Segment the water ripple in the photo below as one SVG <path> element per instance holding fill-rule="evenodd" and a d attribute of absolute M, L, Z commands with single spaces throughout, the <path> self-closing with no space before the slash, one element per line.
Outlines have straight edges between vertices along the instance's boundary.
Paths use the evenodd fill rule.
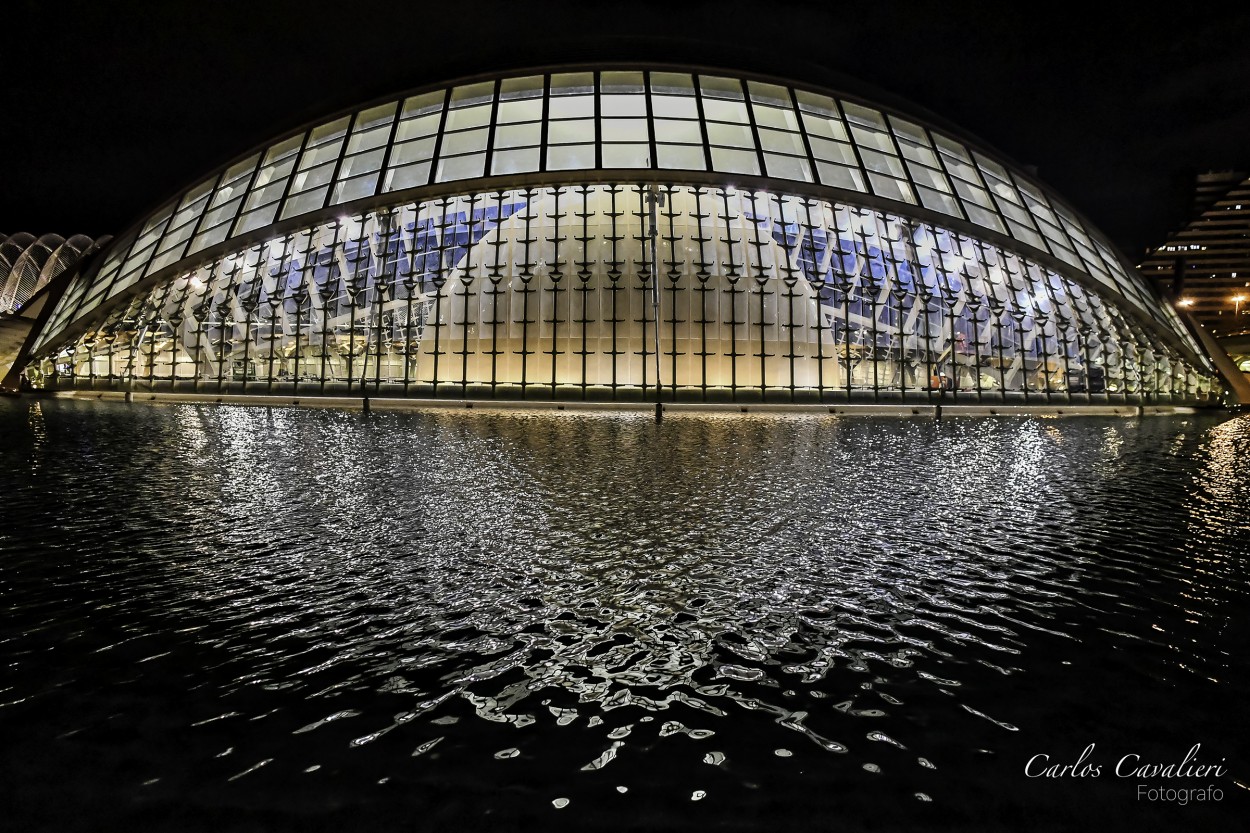
<path fill-rule="evenodd" d="M 1248 602 L 1245 539 L 1250 529 L 1250 419 L 903 420 L 774 416 L 675 416 L 659 427 L 644 417 L 617 414 L 389 413 L 39 402 L 5 406 L 4 490 L 12 523 L 0 527 L 0 581 L 10 612 L 0 637 L 13 673 L 0 690 L 0 721 L 47 726 L 17 738 L 19 752 L 47 743 L 102 755 L 117 789 L 190 790 L 207 804 L 236 779 L 300 801 L 353 802 L 365 785 L 406 784 L 417 796 L 437 779 L 462 785 L 464 813 L 497 801 L 574 810 L 639 792 L 726 809 L 760 794 L 760 784 L 845 785 L 844 805 L 951 804 L 972 779 L 1017 768 L 1064 720 L 1092 726 L 1090 715 L 1133 709 L 1157 715 L 1160 699 L 1127 705 L 1113 690 L 1149 678 L 1192 692 L 1216 716 L 1244 674 L 1234 620 Z M 61 775 L 72 755 L 55 751 L 28 779 Z M 323 779 L 317 793 L 295 785 L 292 776 Z"/>

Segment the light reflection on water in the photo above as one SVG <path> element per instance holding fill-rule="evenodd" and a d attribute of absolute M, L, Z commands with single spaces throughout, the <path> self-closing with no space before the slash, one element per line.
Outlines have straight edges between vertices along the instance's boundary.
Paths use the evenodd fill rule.
<path fill-rule="evenodd" d="M 0 574 L 11 614 L 2 634 L 13 673 L 0 691 L 0 721 L 28 762 L 18 779 L 32 808 L 52 800 L 46 781 L 83 783 L 74 800 L 90 805 L 98 791 L 127 796 L 129 819 L 230 824 L 232 811 L 268 812 L 278 825 L 377 814 L 479 824 L 584 823 L 643 829 L 682 820 L 750 830 L 764 820 L 997 825 L 1037 803 L 1061 815 L 1072 795 L 1134 810 L 1127 785 L 1037 785 L 1020 774 L 1030 754 L 1076 752 L 1094 740 L 1110 754 L 1144 748 L 1178 759 L 1195 741 L 1216 747 L 1243 783 L 1247 772 L 1222 727 L 1248 674 L 1236 660 L 1245 637 L 1246 537 L 1250 523 L 1250 420 L 1214 418 L 926 420 L 677 414 L 657 428 L 647 415 L 424 412 L 403 414 L 35 401 L 3 405 L 3 458 L 8 521 L 0 535 Z"/>

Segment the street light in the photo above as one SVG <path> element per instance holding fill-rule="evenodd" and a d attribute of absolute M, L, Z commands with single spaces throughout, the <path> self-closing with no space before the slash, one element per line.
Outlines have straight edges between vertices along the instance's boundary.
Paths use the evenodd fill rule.
<path fill-rule="evenodd" d="M 1240 313 L 1240 304 L 1246 300 L 1246 297 L 1243 295 L 1237 295 L 1232 298 L 1235 305 L 1235 319 Z"/>

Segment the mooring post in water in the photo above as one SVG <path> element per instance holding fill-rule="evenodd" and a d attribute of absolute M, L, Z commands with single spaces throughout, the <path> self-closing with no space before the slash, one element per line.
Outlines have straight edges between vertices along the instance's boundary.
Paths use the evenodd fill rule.
<path fill-rule="evenodd" d="M 654 331 L 655 380 L 656 402 L 655 418 L 657 423 L 661 423 L 663 411 L 661 399 L 662 390 L 661 383 L 661 373 L 660 306 L 658 251 L 657 243 L 658 229 L 657 207 L 664 205 L 664 194 L 660 193 L 654 184 L 647 185 L 646 194 L 650 227 L 649 241 L 650 249 L 652 289 L 652 303 Z"/>
<path fill-rule="evenodd" d="M 942 402 L 945 397 L 945 388 L 939 388 L 939 398 L 935 408 L 934 415 L 935 421 L 940 421 L 942 418 Z"/>
<path fill-rule="evenodd" d="M 363 397 L 363 412 L 367 414 L 371 412 L 370 398 L 367 395 Z"/>

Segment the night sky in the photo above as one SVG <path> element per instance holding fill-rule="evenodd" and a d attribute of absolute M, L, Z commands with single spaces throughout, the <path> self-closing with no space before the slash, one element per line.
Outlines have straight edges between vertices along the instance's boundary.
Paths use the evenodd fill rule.
<path fill-rule="evenodd" d="M 1187 178 L 1199 171 L 1250 167 L 1250 15 L 1210 16 L 1211 4 L 1176 4 L 1162 17 L 1128 4 L 1116 15 L 1086 13 L 1094 4 L 1057 10 L 1035 4 L 698 2 L 524 2 L 363 3 L 261 3 L 48 4 L 24 1 L 7 14 L 0 64 L 4 71 L 3 179 L 0 183 L 0 232 L 116 233 L 219 164 L 307 121 L 390 93 L 474 73 L 549 64 L 603 60 L 689 63 L 777 75 L 874 96 L 883 91 L 911 102 L 913 113 L 936 115 L 1023 165 L 1027 165 L 1134 258 L 1182 218 Z"/>

